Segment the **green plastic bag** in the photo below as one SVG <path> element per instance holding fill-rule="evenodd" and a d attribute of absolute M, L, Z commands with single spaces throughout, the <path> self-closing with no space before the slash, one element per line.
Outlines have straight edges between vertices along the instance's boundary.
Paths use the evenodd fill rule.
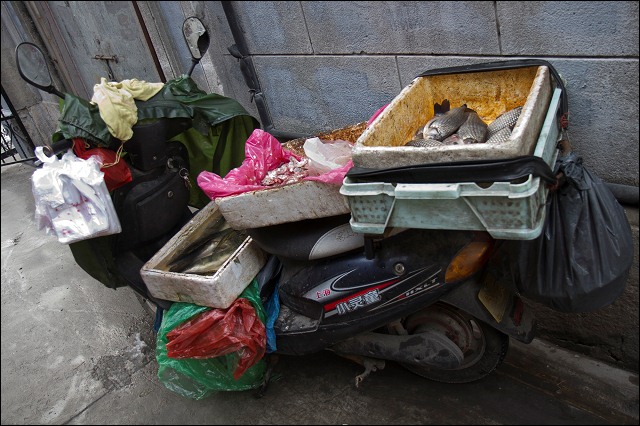
<path fill-rule="evenodd" d="M 172 330 L 184 322 L 201 313 L 213 309 L 187 303 L 173 303 L 170 309 L 165 312 L 157 337 L 156 358 L 159 366 L 158 377 L 165 387 L 174 392 L 189 398 L 199 400 L 219 391 L 241 391 L 253 389 L 259 387 L 262 383 L 267 363 L 262 359 L 246 370 L 244 374 L 236 381 L 233 377 L 233 373 L 237 365 L 238 355 L 235 353 L 208 359 L 176 359 L 167 357 L 166 345 L 168 341 L 166 335 Z M 257 280 L 254 279 L 239 297 L 250 301 L 261 321 L 265 323 L 265 310 L 260 300 Z"/>

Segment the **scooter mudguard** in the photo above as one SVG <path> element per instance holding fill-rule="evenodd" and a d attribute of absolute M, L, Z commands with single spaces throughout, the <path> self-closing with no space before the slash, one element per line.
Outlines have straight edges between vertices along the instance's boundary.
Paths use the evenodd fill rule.
<path fill-rule="evenodd" d="M 521 299 L 507 288 L 496 284 L 488 272 L 480 281 L 471 281 L 457 287 L 443 296 L 441 300 L 470 314 L 501 332 L 525 343 L 529 343 L 533 340 L 535 333 L 536 321 L 532 311 L 523 303 Z"/>
<path fill-rule="evenodd" d="M 445 284 L 444 277 L 450 261 L 461 248 L 473 239 L 474 233 L 464 231 L 419 230 L 411 229 L 377 242 L 372 259 L 368 259 L 362 248 L 341 255 L 314 261 L 301 261 L 282 259 L 283 268 L 279 291 L 281 310 L 275 325 L 279 353 L 301 355 L 317 352 L 333 344 L 362 332 L 374 330 L 396 319 L 406 316 L 440 300 L 445 294 L 456 288 L 460 284 Z"/>

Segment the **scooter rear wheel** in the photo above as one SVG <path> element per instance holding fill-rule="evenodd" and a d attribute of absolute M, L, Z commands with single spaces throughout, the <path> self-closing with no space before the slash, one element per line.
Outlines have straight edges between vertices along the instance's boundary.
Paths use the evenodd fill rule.
<path fill-rule="evenodd" d="M 479 380 L 490 374 L 501 364 L 505 357 L 509 346 L 509 337 L 461 310 L 443 303 L 438 303 L 406 318 L 404 325 L 408 334 L 415 334 L 429 330 L 442 333 L 459 347 L 464 355 L 463 363 L 455 369 L 445 369 L 427 366 L 418 366 L 406 364 L 401 364 L 404 368 L 418 375 L 431 380 L 447 383 L 466 383 Z"/>

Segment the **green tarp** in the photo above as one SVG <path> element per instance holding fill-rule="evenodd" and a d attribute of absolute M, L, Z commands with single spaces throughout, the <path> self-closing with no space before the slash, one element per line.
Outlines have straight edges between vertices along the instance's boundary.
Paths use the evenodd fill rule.
<path fill-rule="evenodd" d="M 253 117 L 235 100 L 216 94 L 208 94 L 201 90 L 190 77 L 184 75 L 166 83 L 162 90 L 147 101 L 136 101 L 139 122 L 164 118 L 192 118 L 192 127 L 170 140 L 181 142 L 187 149 L 189 154 L 190 176 L 191 186 L 189 204 L 198 209 L 204 207 L 210 200 L 198 186 L 196 180 L 199 173 L 204 170 L 215 173 L 223 177 L 232 169 L 241 165 L 245 157 L 245 142 L 255 128 L 259 128 L 259 122 Z M 53 142 L 65 138 L 84 137 L 92 146 L 107 147 L 116 150 L 121 143 L 110 135 L 105 123 L 100 116 L 98 106 L 76 96 L 67 94 L 62 107 L 59 129 L 53 136 Z M 125 285 L 116 272 L 113 249 L 113 236 L 69 244 L 75 259 L 84 270 L 104 284 L 113 288 Z M 126 154 L 126 141 L 123 148 Z"/>

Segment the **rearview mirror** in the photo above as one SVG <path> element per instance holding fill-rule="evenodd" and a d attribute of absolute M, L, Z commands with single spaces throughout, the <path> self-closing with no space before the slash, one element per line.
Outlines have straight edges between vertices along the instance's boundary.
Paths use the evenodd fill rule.
<path fill-rule="evenodd" d="M 210 43 L 210 39 L 207 31 L 202 22 L 196 17 L 188 17 L 183 24 L 183 34 L 190 51 L 192 58 L 192 66 L 188 73 L 189 77 L 194 69 L 196 64 L 198 63 L 208 48 Z"/>
<path fill-rule="evenodd" d="M 54 94 L 62 98 L 65 96 L 54 87 L 49 69 L 44 54 L 40 48 L 34 44 L 29 42 L 22 42 L 16 48 L 16 62 L 19 74 L 26 81 L 30 84 L 48 93 Z"/>

